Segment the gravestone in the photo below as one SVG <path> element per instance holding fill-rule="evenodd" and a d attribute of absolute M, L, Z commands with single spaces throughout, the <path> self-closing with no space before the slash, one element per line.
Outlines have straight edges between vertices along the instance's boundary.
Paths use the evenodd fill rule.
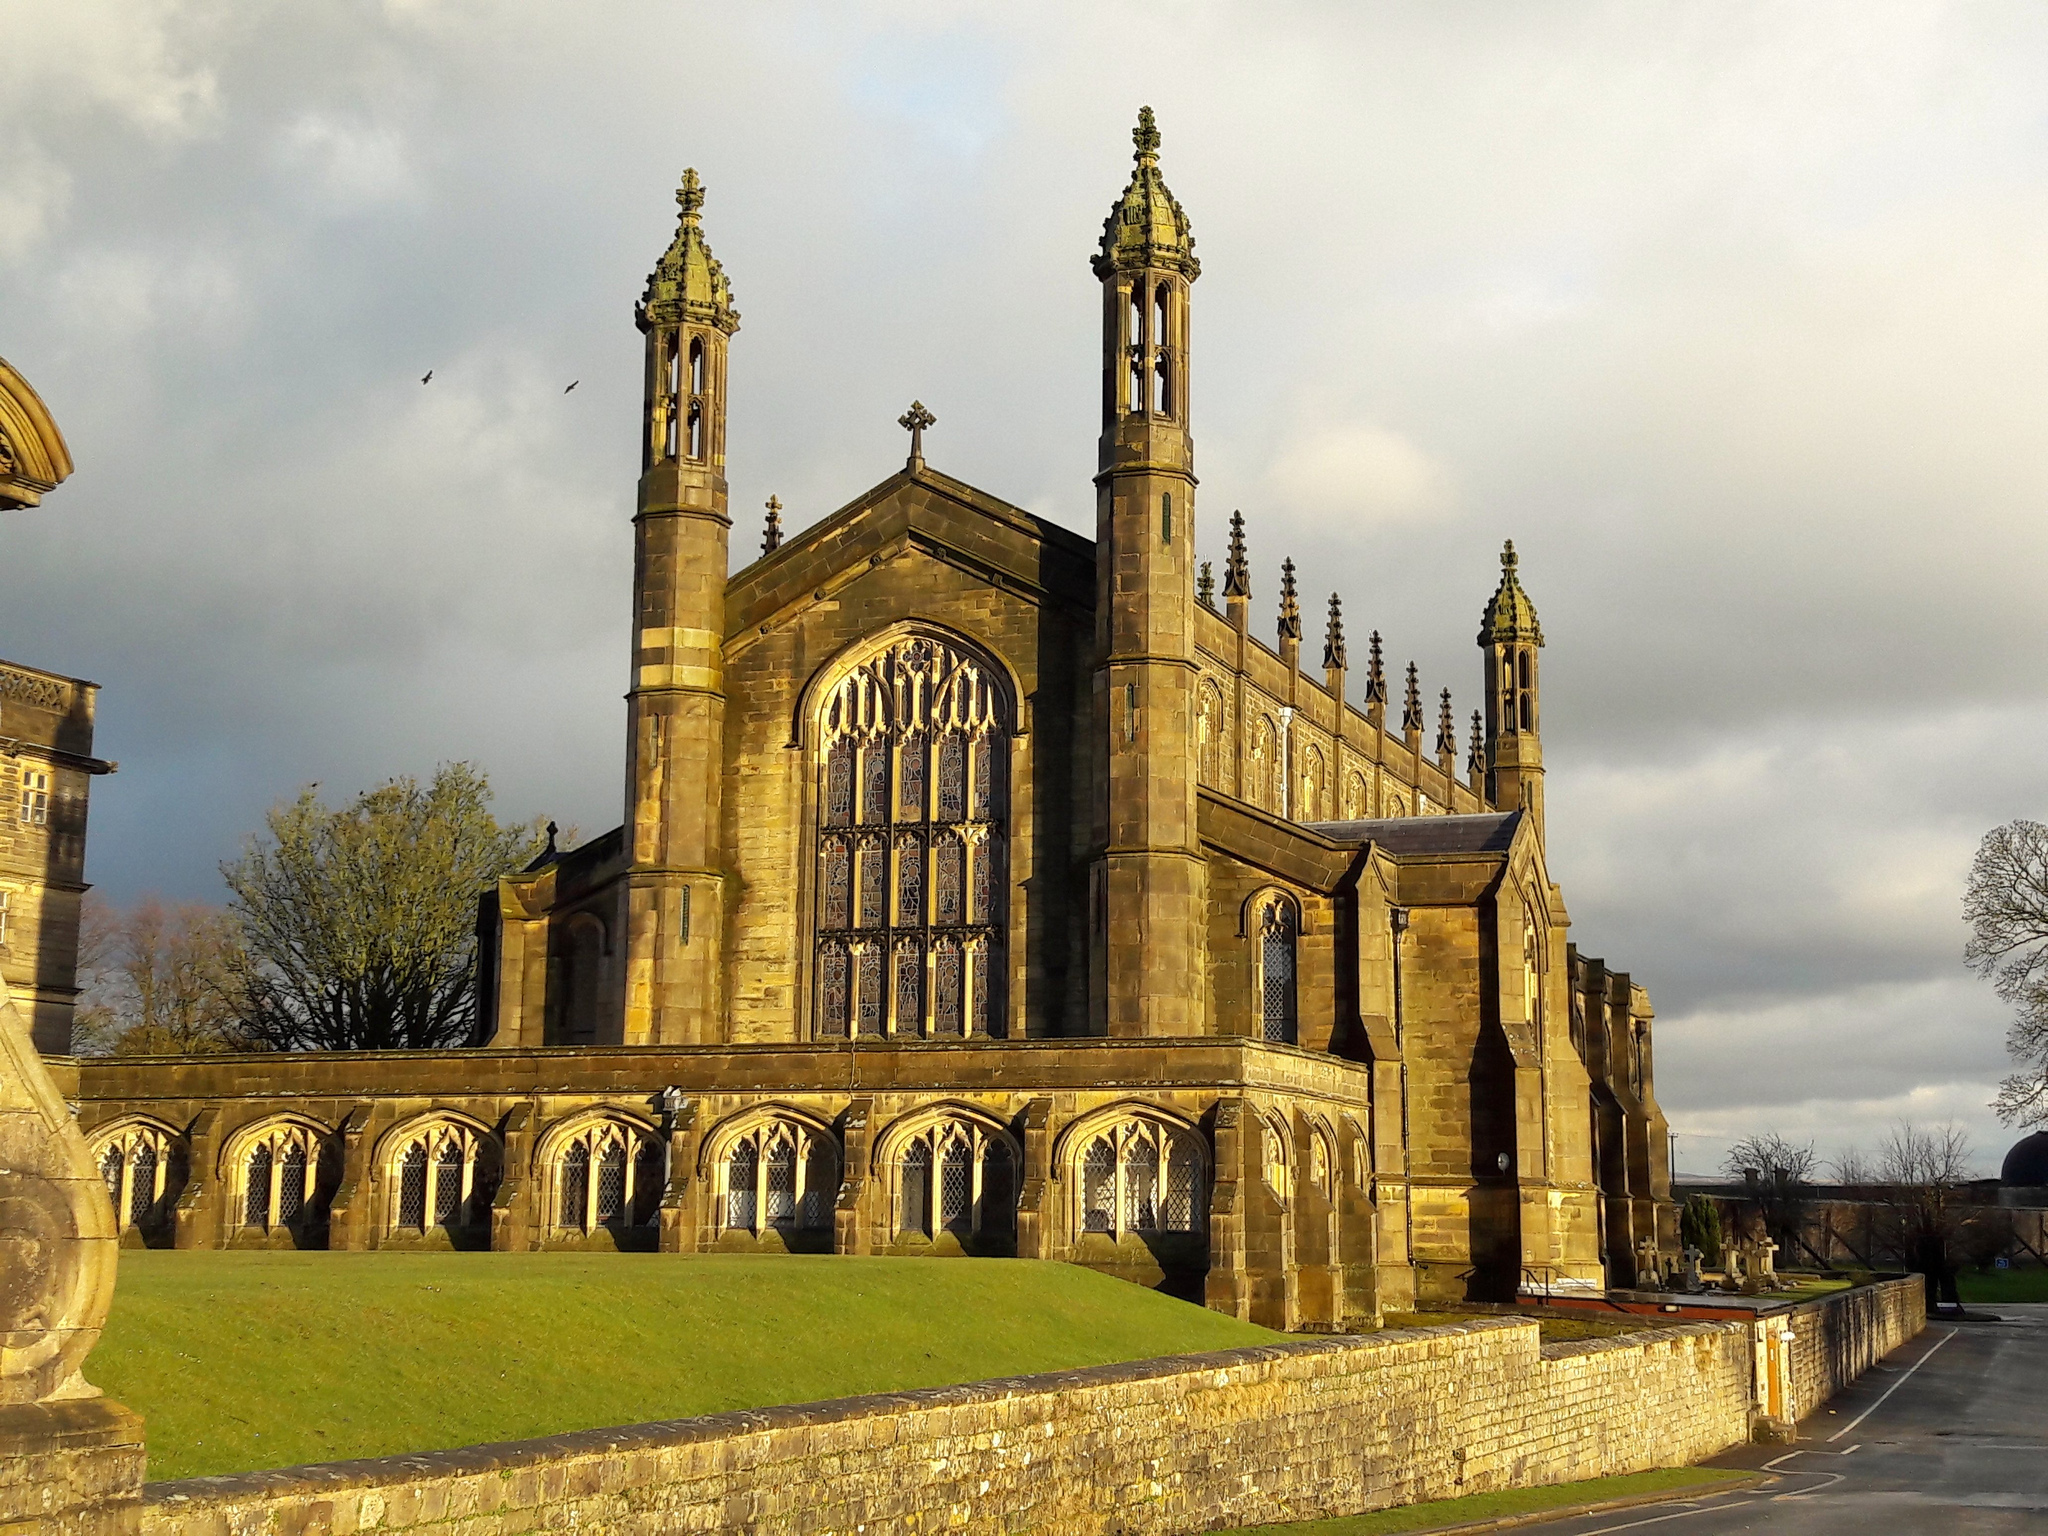
<path fill-rule="evenodd" d="M 112 1298 L 118 1242 L 113 1212 L 84 1142 L 30 1039 L 28 1024 L 0 983 L 0 1532 L 31 1531 L 51 1536 L 128 1536 L 140 1529 L 144 1449 L 140 1417 L 103 1397 L 82 1375 L 84 1359 L 97 1341 Z"/>

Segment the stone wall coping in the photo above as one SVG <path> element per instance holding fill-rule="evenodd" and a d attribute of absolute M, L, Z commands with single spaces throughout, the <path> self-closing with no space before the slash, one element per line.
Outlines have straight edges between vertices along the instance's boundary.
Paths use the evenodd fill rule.
<path fill-rule="evenodd" d="M 1642 1348 L 1647 1344 L 1718 1335 L 1742 1328 L 1742 1323 L 1730 1321 L 1697 1321 L 1666 1324 L 1652 1321 L 1645 1327 L 1609 1337 L 1557 1342 L 1541 1346 L 1543 1358 L 1551 1360 L 1621 1350 Z"/>
<path fill-rule="evenodd" d="M 432 1480 L 482 1476 L 564 1461 L 666 1449 L 901 1414 L 907 1411 L 966 1407 L 1181 1377 L 1230 1373 L 1255 1376 L 1277 1369 L 1362 1354 L 1400 1356 L 1449 1338 L 1490 1332 L 1538 1334 L 1534 1321 L 1489 1318 L 1451 1324 L 1155 1358 L 1068 1370 L 667 1420 L 421 1453 L 334 1462 L 144 1484 L 144 1502 L 190 1514 L 214 1506 L 301 1495 L 314 1497 Z M 1701 1324 L 1686 1331 L 1717 1332 L 1731 1325 Z"/>

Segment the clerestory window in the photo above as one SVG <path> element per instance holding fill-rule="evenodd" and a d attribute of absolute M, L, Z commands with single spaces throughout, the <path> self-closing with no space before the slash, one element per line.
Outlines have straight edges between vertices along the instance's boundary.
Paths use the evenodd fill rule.
<path fill-rule="evenodd" d="M 950 1038 L 1003 1035 L 1010 693 L 994 668 L 938 639 L 914 636 L 900 640 L 847 676 L 827 697 L 820 712 L 814 971 L 814 1034 L 819 1037 Z"/>

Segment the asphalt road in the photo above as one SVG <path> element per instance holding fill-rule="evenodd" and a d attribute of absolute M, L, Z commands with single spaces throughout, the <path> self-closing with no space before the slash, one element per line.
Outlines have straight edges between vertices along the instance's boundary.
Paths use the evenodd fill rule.
<path fill-rule="evenodd" d="M 1720 1536 L 1724 1533 L 1769 1532 L 1781 1536 L 1963 1536 L 2048 1535 L 2048 1305 L 1986 1307 L 2000 1322 L 1936 1323 L 1806 1420 L 1795 1447 L 1748 1447 L 1709 1464 L 1767 1469 L 1773 1480 L 1754 1491 L 1544 1522 L 1526 1528 L 1550 1536 L 1596 1536 L 1627 1531 L 1650 1536 Z"/>

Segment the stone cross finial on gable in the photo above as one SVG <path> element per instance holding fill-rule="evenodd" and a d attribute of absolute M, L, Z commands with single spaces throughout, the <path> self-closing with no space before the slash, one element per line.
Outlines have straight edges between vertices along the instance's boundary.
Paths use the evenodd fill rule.
<path fill-rule="evenodd" d="M 923 467 L 922 438 L 923 430 L 935 424 L 936 418 L 921 402 L 914 400 L 909 410 L 899 419 L 898 424 L 911 433 L 911 450 L 906 467 L 912 470 Z"/>

